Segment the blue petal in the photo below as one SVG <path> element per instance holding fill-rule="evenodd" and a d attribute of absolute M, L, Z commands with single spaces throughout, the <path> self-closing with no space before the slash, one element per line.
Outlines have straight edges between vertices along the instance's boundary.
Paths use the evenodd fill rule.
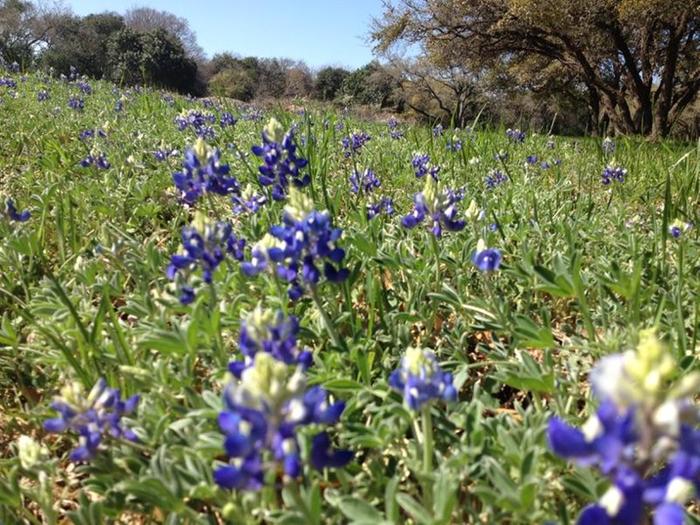
<path fill-rule="evenodd" d="M 60 418 L 54 418 L 46 420 L 43 425 L 45 430 L 52 433 L 58 433 L 64 431 L 67 427 L 67 423 L 65 419 L 58 417 Z"/>
<path fill-rule="evenodd" d="M 611 520 L 606 511 L 601 506 L 594 504 L 586 507 L 581 513 L 577 522 L 578 525 L 606 525 L 611 524 Z"/>
<path fill-rule="evenodd" d="M 680 505 L 672 503 L 664 503 L 655 509 L 653 520 L 653 525 L 683 525 L 685 514 L 684 510 Z"/>
<path fill-rule="evenodd" d="M 565 423 L 557 417 L 552 417 L 548 424 L 547 435 L 549 446 L 556 454 L 565 458 L 575 458 L 584 457 L 590 455 L 592 451 L 591 444 L 586 441 L 584 435 L 580 430 Z"/>
<path fill-rule="evenodd" d="M 223 488 L 232 489 L 243 488 L 247 481 L 247 477 L 241 470 L 231 466 L 223 466 L 216 469 L 213 474 L 213 477 L 216 484 Z"/>

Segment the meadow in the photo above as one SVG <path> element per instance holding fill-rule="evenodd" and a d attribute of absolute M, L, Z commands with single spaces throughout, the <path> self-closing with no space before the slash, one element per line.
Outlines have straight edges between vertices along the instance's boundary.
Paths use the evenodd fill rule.
<path fill-rule="evenodd" d="M 147 89 L 121 89 L 108 83 L 3 72 L 0 85 L 0 523 L 234 523 L 323 524 L 574 523 L 584 508 L 581 523 L 651 523 L 646 516 L 657 511 L 658 523 L 700 522 L 690 501 L 700 477 L 700 448 L 696 411 L 699 296 L 700 150 L 697 145 L 626 138 L 572 138 L 502 129 L 431 127 L 390 120 L 369 122 L 319 105 L 305 110 L 261 109 L 224 99 L 191 99 Z"/>

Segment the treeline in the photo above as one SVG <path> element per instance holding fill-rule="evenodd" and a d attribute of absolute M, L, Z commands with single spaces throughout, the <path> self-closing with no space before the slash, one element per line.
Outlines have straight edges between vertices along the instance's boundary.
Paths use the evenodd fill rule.
<path fill-rule="evenodd" d="M 186 20 L 170 13 L 149 8 L 132 8 L 123 15 L 107 12 L 81 17 L 58 8 L 44 9 L 26 0 L 0 0 L 0 59 L 7 64 L 17 63 L 23 70 L 34 68 L 49 69 L 58 74 L 68 75 L 75 71 L 96 79 L 107 79 L 123 85 L 151 85 L 194 95 L 214 94 L 248 101 L 259 99 L 290 97 L 311 98 L 327 101 L 345 98 L 348 103 L 376 104 L 382 107 L 395 106 L 392 96 L 396 83 L 384 66 L 375 61 L 353 72 L 339 67 L 327 67 L 314 72 L 304 62 L 277 58 L 238 57 L 229 53 L 215 55 L 210 61 L 206 58 Z"/>
<path fill-rule="evenodd" d="M 592 31 L 597 30 L 600 38 L 582 39 L 579 59 L 605 72 L 601 78 L 586 78 L 586 67 L 573 66 L 565 51 L 551 50 L 551 57 L 537 46 L 538 26 L 520 26 L 523 40 L 513 39 L 509 45 L 493 48 L 505 38 L 500 32 L 477 38 L 436 8 L 450 3 L 446 0 L 431 4 L 423 0 L 397 1 L 373 24 L 371 35 L 382 62 L 374 61 L 353 71 L 340 67 L 326 67 L 314 71 L 302 61 L 279 58 L 242 57 L 226 52 L 207 59 L 186 20 L 164 11 L 147 8 L 132 8 L 122 15 L 107 12 L 80 17 L 60 9 L 45 9 L 26 0 L 0 0 L 0 59 L 8 64 L 16 62 L 24 69 L 37 67 L 68 75 L 73 68 L 90 77 L 109 80 L 122 85 L 149 85 L 198 96 L 210 95 L 228 97 L 247 102 L 275 99 L 313 99 L 345 106 L 365 106 L 430 122 L 465 127 L 476 121 L 565 134 L 595 134 L 634 133 L 695 138 L 700 134 L 700 112 L 696 101 L 700 83 L 696 60 L 700 53 L 697 15 L 681 6 L 665 18 L 656 35 L 652 17 L 642 36 L 627 17 L 616 22 L 617 45 L 601 43 L 606 34 L 605 11 L 592 4 L 585 13 L 601 17 L 588 22 Z M 396 45 L 409 44 L 424 50 L 420 57 L 403 58 L 392 51 Z M 635 42 L 644 36 L 648 45 L 659 46 L 655 56 L 635 56 L 639 47 Z M 490 20 L 494 12 L 486 8 L 470 14 Z M 617 65 L 617 46 L 627 51 L 627 58 Z M 678 47 L 669 49 L 675 37 L 667 31 L 674 22 Z M 551 39 L 562 37 L 561 28 L 553 27 Z M 536 12 L 538 0 L 527 0 L 529 10 Z M 501 13 L 503 21 L 511 14 Z"/>
<path fill-rule="evenodd" d="M 46 9 L 25 0 L 0 0 L 0 58 L 7 63 L 18 63 L 24 70 L 36 67 L 67 75 L 75 71 L 93 78 L 110 80 L 123 85 L 150 85 L 197 95 L 205 94 L 206 81 L 199 72 L 203 55 L 186 21 L 170 13 L 147 8 L 134 8 L 122 15 L 108 12 L 80 17 L 59 8 Z"/>

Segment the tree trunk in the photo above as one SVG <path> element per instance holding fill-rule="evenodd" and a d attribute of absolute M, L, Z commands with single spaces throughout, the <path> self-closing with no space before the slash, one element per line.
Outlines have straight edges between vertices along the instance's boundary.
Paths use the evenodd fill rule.
<path fill-rule="evenodd" d="M 670 131 L 669 120 L 669 113 L 673 104 L 673 97 L 677 63 L 680 45 L 688 18 L 688 12 L 686 12 L 672 32 L 667 46 L 664 67 L 659 88 L 659 96 L 654 117 L 654 122 L 652 134 L 652 138 L 656 140 L 666 137 Z"/>
<path fill-rule="evenodd" d="M 587 87 L 589 102 L 589 106 L 590 110 L 589 115 L 589 122 L 590 124 L 589 129 L 592 136 L 599 136 L 602 132 L 600 125 L 600 97 L 595 87 L 589 84 Z"/>

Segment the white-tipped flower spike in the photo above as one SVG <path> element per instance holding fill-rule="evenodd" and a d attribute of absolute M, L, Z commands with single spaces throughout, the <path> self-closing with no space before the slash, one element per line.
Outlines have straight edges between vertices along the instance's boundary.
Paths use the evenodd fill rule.
<path fill-rule="evenodd" d="M 290 187 L 288 197 L 288 203 L 285 205 L 284 210 L 285 214 L 294 221 L 303 221 L 309 213 L 313 212 L 314 208 L 312 199 L 301 191 L 293 187 Z"/>
<path fill-rule="evenodd" d="M 473 198 L 464 213 L 467 220 L 474 221 L 478 220 L 482 212 L 479 208 L 475 200 Z"/>
<path fill-rule="evenodd" d="M 285 130 L 282 125 L 276 118 L 272 117 L 263 129 L 263 132 L 268 139 L 273 142 L 282 143 L 285 135 Z"/>
<path fill-rule="evenodd" d="M 601 523 L 640 524 L 643 516 L 653 516 L 655 524 L 683 524 L 684 507 L 695 494 L 695 485 L 700 477 L 700 413 L 694 399 L 700 385 L 700 377 L 690 374 L 674 388 L 670 384 L 675 375 L 680 372 L 670 352 L 661 342 L 653 329 L 640 330 L 637 348 L 624 353 L 607 356 L 592 371 L 590 378 L 594 392 L 600 403 L 595 412 L 582 427 L 576 428 L 555 417 L 549 420 L 547 435 L 550 447 L 556 454 L 573 460 L 583 466 L 595 465 L 610 481 L 612 486 L 598 502 L 587 506 L 580 515 L 578 523 L 587 524 Z M 651 515 L 647 507 L 653 507 Z"/>
<path fill-rule="evenodd" d="M 209 148 L 208 146 L 202 137 L 198 137 L 193 147 L 194 152 L 198 158 L 204 161 L 208 156 L 209 152 Z"/>
<path fill-rule="evenodd" d="M 18 455 L 21 465 L 24 469 L 29 470 L 35 466 L 43 462 L 48 455 L 48 449 L 39 443 L 31 437 L 26 435 L 21 435 L 17 441 Z"/>

